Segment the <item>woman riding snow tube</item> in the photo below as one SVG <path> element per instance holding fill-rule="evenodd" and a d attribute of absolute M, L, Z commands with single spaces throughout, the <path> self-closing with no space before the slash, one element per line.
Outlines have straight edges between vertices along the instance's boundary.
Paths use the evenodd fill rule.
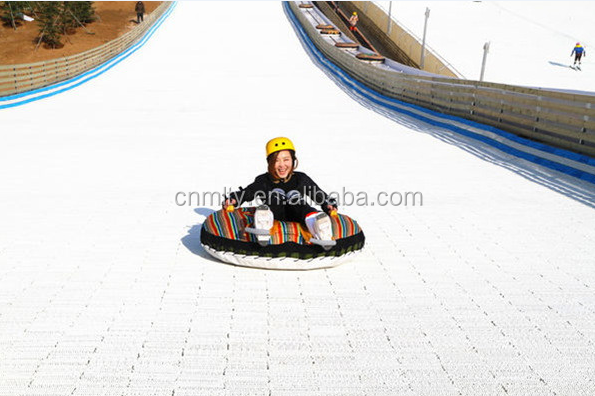
<path fill-rule="evenodd" d="M 253 183 L 227 196 L 222 209 L 210 215 L 203 224 L 201 232 L 201 243 L 205 251 L 221 261 L 236 265 L 260 268 L 300 270 L 335 267 L 364 248 L 365 237 L 357 222 L 345 215 L 337 213 L 337 202 L 330 197 L 305 173 L 295 171 L 298 164 L 294 145 L 288 138 L 278 137 L 269 141 L 266 146 L 268 171 L 256 177 Z M 242 204 L 257 199 L 264 203 L 257 207 L 240 208 Z M 322 211 L 318 211 L 309 205 L 307 198 L 321 207 Z"/>

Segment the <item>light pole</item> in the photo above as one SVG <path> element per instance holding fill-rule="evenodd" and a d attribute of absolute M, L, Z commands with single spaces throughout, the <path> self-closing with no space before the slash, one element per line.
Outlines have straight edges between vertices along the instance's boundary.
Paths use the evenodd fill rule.
<path fill-rule="evenodd" d="M 392 1 L 390 1 L 389 4 L 388 14 L 387 29 L 387 35 L 390 35 L 392 24 L 392 19 L 391 15 L 392 7 Z"/>
<path fill-rule="evenodd" d="M 426 7 L 425 16 L 424 29 L 421 53 L 420 68 L 422 70 L 424 69 L 425 59 L 425 53 L 426 39 L 427 25 L 430 13 L 430 9 Z"/>
<path fill-rule="evenodd" d="M 483 53 L 483 57 L 480 76 L 480 81 L 483 81 L 484 77 L 486 63 L 487 57 L 488 51 L 489 53 L 490 42 L 486 42 L 483 47 L 484 52 Z"/>

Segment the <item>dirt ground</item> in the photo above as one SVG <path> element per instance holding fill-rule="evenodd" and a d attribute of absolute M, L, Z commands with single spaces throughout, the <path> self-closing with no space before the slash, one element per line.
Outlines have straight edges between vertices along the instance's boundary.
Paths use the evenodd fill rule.
<path fill-rule="evenodd" d="M 36 49 L 39 31 L 38 22 L 24 22 L 16 31 L 10 26 L 0 26 L 0 65 L 6 65 L 28 63 L 68 56 L 94 48 L 120 36 L 136 26 L 136 14 L 134 10 L 136 1 L 97 1 L 92 4 L 98 17 L 95 22 L 87 25 L 85 29 L 95 34 L 89 34 L 82 28 L 77 28 L 75 34 L 62 36 L 63 47 L 59 49 L 45 49 L 42 44 Z M 144 1 L 147 14 L 151 12 L 158 7 L 161 1 Z"/>

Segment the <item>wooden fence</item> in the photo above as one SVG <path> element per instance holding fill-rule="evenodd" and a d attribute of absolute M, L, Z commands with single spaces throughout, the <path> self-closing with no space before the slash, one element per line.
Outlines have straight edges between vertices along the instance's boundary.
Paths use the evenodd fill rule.
<path fill-rule="evenodd" d="M 44 61 L 27 64 L 5 65 L 0 65 L 0 96 L 8 96 L 33 90 L 54 84 L 76 76 L 94 68 L 123 52 L 139 40 L 167 10 L 173 2 L 162 2 L 152 13 L 147 16 L 143 22 L 125 34 L 100 46 L 84 52 L 70 56 Z"/>
<path fill-rule="evenodd" d="M 290 7 L 317 48 L 327 57 L 363 84 L 386 96 L 434 110 L 441 113 L 458 116 L 466 119 L 493 126 L 520 136 L 595 157 L 595 95 L 483 82 L 453 78 L 417 76 L 391 71 L 359 60 L 347 52 L 332 45 L 321 37 L 320 33 L 306 18 L 296 2 L 289 2 Z"/>

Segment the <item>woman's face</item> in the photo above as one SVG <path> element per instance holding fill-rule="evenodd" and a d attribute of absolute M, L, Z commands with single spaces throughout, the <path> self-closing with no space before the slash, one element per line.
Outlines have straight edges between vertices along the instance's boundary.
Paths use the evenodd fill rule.
<path fill-rule="evenodd" d="M 287 177 L 290 173 L 292 169 L 293 163 L 292 159 L 291 154 L 288 150 L 284 150 L 278 153 L 274 167 L 277 177 L 283 179 Z"/>

